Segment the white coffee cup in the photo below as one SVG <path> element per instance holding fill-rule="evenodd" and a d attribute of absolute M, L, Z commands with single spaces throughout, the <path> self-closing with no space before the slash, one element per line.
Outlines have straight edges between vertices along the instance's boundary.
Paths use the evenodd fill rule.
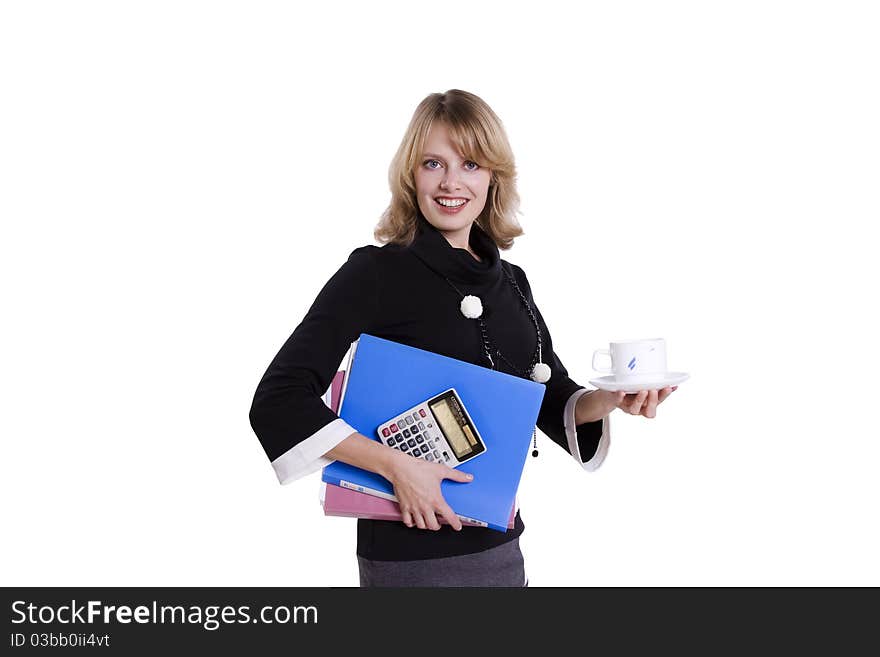
<path fill-rule="evenodd" d="M 611 342 L 608 349 L 599 349 L 594 351 L 592 365 L 595 371 L 614 375 L 616 382 L 648 382 L 662 380 L 667 376 L 666 345 L 664 338 L 625 340 Z M 611 368 L 597 367 L 597 358 L 602 355 L 610 356 Z"/>

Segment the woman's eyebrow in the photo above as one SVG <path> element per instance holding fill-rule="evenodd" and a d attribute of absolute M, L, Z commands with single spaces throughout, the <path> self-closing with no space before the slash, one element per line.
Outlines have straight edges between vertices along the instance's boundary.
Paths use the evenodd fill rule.
<path fill-rule="evenodd" d="M 424 152 L 423 157 L 428 158 L 432 158 L 445 161 L 444 157 L 436 154 L 430 153 L 425 153 Z M 463 159 L 467 159 L 467 158 L 463 156 L 459 156 Z"/>

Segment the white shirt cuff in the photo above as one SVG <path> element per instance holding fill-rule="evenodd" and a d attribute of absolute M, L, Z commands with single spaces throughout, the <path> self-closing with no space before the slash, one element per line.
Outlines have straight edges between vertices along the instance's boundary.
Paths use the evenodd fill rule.
<path fill-rule="evenodd" d="M 272 465 L 281 484 L 285 485 L 323 468 L 334 461 L 323 456 L 329 451 L 349 436 L 358 431 L 341 419 L 335 419 L 314 434 L 293 447 L 273 461 Z"/>
<path fill-rule="evenodd" d="M 575 409 L 578 401 L 582 395 L 595 391 L 582 388 L 571 395 L 564 410 L 564 425 L 570 452 L 579 465 L 588 471 L 594 471 L 599 468 L 605 459 L 610 445 L 610 415 L 602 419 L 602 432 L 597 449 L 589 461 L 584 462 L 581 457 L 577 437 L 577 433 L 575 421 Z"/>

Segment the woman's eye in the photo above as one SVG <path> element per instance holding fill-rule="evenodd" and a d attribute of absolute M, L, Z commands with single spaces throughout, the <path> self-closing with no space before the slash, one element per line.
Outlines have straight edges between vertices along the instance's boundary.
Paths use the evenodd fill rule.
<path fill-rule="evenodd" d="M 432 170 L 439 168 L 443 165 L 437 159 L 428 159 L 424 161 L 423 165 Z M 476 171 L 481 167 L 476 163 L 467 159 L 463 164 L 464 168 L 468 171 Z"/>

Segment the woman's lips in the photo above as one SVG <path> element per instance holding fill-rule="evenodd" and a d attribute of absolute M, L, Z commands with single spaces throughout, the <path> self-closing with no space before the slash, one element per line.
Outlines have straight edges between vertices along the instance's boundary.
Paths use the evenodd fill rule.
<path fill-rule="evenodd" d="M 469 201 L 467 200 L 463 203 L 455 207 L 449 207 L 442 204 L 436 199 L 433 201 L 442 213 L 453 215 L 457 213 L 466 206 Z"/>

